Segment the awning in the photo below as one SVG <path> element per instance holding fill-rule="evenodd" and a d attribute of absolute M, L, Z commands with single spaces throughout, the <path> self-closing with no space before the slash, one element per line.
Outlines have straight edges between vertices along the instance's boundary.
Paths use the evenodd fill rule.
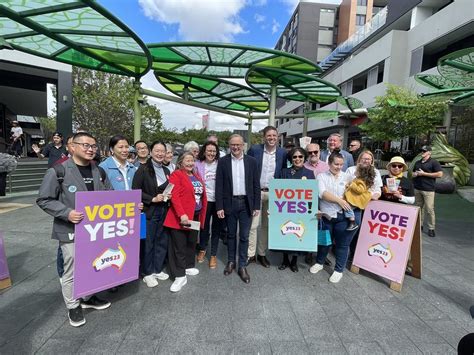
<path fill-rule="evenodd" d="M 44 136 L 41 130 L 42 129 L 36 128 L 22 128 L 23 132 L 31 136 L 31 138 L 44 138 Z"/>

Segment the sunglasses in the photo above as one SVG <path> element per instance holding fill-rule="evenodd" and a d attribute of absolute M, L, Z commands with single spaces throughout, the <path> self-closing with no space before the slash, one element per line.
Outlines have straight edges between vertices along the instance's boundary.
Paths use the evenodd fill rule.
<path fill-rule="evenodd" d="M 391 167 L 400 169 L 404 168 L 404 165 L 399 164 L 401 165 L 395 164 L 391 164 Z"/>
<path fill-rule="evenodd" d="M 350 144 L 349 147 L 354 147 L 358 145 L 355 144 Z"/>
<path fill-rule="evenodd" d="M 295 155 L 291 157 L 293 158 L 291 159 L 298 159 L 296 158 L 301 159 L 305 158 L 304 157 L 303 155 Z"/>
<path fill-rule="evenodd" d="M 309 156 L 310 155 L 314 155 L 313 154 L 315 155 L 319 153 L 319 151 L 308 151 Z"/>

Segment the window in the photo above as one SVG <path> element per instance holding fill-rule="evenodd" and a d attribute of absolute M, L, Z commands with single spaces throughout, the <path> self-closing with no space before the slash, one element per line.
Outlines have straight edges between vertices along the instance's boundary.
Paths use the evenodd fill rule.
<path fill-rule="evenodd" d="M 365 25 L 366 17 L 365 15 L 356 15 L 356 26 L 363 26 Z"/>
<path fill-rule="evenodd" d="M 357 0 L 357 5 L 360 6 L 367 6 L 367 0 Z"/>
<path fill-rule="evenodd" d="M 334 13 L 336 11 L 333 9 L 329 9 L 323 8 L 319 10 L 321 11 L 320 12 Z"/>

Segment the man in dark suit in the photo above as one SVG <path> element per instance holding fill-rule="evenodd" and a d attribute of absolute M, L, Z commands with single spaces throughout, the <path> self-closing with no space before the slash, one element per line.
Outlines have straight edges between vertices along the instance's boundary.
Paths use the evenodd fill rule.
<path fill-rule="evenodd" d="M 344 164 L 342 170 L 345 172 L 348 167 L 354 166 L 354 159 L 350 153 L 342 149 L 342 136 L 338 133 L 332 133 L 327 140 L 327 149 L 321 151 L 320 156 L 320 160 L 324 161 L 324 162 L 328 163 L 328 159 L 330 155 L 334 152 L 339 152 L 343 156 L 344 160 L 343 159 Z"/>
<path fill-rule="evenodd" d="M 244 140 L 239 134 L 233 134 L 229 140 L 229 145 L 231 153 L 227 155 L 219 160 L 216 175 L 215 199 L 217 214 L 219 218 L 226 218 L 228 230 L 228 240 L 227 244 L 228 252 L 228 261 L 223 274 L 227 276 L 232 273 L 236 266 L 236 253 L 237 239 L 236 241 L 237 228 L 239 228 L 239 249 L 238 272 L 241 279 L 246 283 L 250 283 L 250 278 L 246 269 L 247 261 L 248 243 L 249 233 L 252 217 L 259 215 L 260 201 L 260 187 L 257 172 L 257 163 L 255 159 L 243 153 Z"/>
<path fill-rule="evenodd" d="M 266 256 L 266 252 L 268 248 L 268 215 L 266 211 L 268 211 L 268 199 L 269 183 L 271 179 L 280 177 L 282 169 L 286 168 L 287 160 L 287 153 L 285 149 L 277 146 L 278 142 L 278 133 L 276 128 L 272 126 L 268 126 L 263 129 L 264 144 L 253 145 L 249 150 L 247 154 L 255 158 L 257 162 L 257 175 L 259 179 L 259 185 L 261 193 L 261 214 L 253 218 L 249 236 L 249 251 L 248 249 L 249 262 L 253 262 L 257 261 L 264 267 L 269 268 L 270 264 Z M 257 239 L 257 231 L 260 226 L 260 232 Z M 257 252 L 257 258 L 254 257 Z"/>

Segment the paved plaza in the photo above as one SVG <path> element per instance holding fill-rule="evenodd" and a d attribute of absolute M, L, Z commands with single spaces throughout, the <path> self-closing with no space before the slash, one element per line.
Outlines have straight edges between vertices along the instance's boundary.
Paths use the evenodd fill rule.
<path fill-rule="evenodd" d="M 406 277 L 401 293 L 390 290 L 385 281 L 363 272 L 359 276 L 346 271 L 341 282 L 335 285 L 328 282 L 329 268 L 315 275 L 311 275 L 301 259 L 299 273 L 277 270 L 281 255 L 270 253 L 271 269 L 253 264 L 248 268 L 252 283 L 244 284 L 236 274 L 224 277 L 225 246 L 219 245 L 218 270 L 209 270 L 206 263 L 197 265 L 201 272 L 197 277 L 188 277 L 188 283 L 179 294 L 169 292 L 171 281 L 160 281 L 158 288 L 150 289 L 140 280 L 123 286 L 114 294 L 103 292 L 102 296 L 112 300 L 112 306 L 104 311 L 85 311 L 87 324 L 77 329 L 69 325 L 56 270 L 56 256 L 57 242 L 50 240 L 51 218 L 34 205 L 35 196 L 27 196 L 0 200 L 0 206 L 7 202 L 33 205 L 3 212 L 0 207 L 0 227 L 3 231 L 13 287 L 0 292 L 0 353 L 4 354 L 135 353 L 264 354 L 445 354 L 456 353 L 457 342 L 466 334 L 474 331 L 474 322 L 469 313 L 469 307 L 474 304 L 474 204 L 462 199 L 457 195 L 437 195 L 437 238 L 431 239 L 423 235 L 423 280 Z"/>

